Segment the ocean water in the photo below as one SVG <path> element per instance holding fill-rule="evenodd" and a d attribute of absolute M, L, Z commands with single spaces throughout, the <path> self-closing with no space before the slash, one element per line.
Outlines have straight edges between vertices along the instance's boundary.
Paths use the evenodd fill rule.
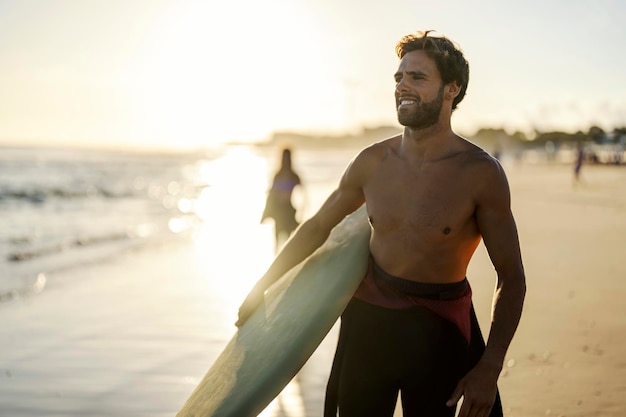
<path fill-rule="evenodd" d="M 193 177 L 194 164 L 200 159 L 187 156 L 144 155 L 87 151 L 51 149 L 2 148 L 0 156 L 0 299 L 5 300 L 26 292 L 41 290 L 45 283 L 45 273 L 107 258 L 133 246 L 173 236 L 169 222 L 181 215 L 193 219 L 194 213 L 181 213 L 177 205 L 183 198 L 194 198 L 203 185 L 196 182 Z"/>
<path fill-rule="evenodd" d="M 131 153 L 72 149 L 0 148 L 0 302 L 44 290 L 47 284 L 47 273 L 90 263 L 107 261 L 127 250 L 139 247 L 145 248 L 180 239 L 189 239 L 201 228 L 206 229 L 207 225 L 257 223 L 269 182 L 278 162 L 278 150 L 270 148 L 238 146 L 193 153 Z M 306 194 L 294 195 L 301 216 L 307 216 L 320 202 L 321 196 L 315 196 L 316 189 L 327 187 L 336 181 L 352 155 L 353 151 L 301 151 L 294 150 L 294 165 L 305 181 Z"/>

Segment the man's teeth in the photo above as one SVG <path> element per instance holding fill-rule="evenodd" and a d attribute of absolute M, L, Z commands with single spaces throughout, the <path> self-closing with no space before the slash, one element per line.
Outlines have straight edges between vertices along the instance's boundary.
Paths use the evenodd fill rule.
<path fill-rule="evenodd" d="M 401 103 L 401 105 L 405 105 L 412 104 L 415 102 L 412 100 L 402 100 Z"/>

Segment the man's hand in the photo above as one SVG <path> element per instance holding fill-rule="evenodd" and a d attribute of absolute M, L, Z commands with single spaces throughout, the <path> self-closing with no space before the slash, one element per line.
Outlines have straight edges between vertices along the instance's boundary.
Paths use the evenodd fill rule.
<path fill-rule="evenodd" d="M 456 405 L 462 396 L 464 399 L 458 417 L 488 417 L 495 401 L 497 390 L 497 380 L 500 372 L 500 368 L 492 363 L 482 360 L 462 379 L 461 379 L 446 406 L 452 407 Z"/>
<path fill-rule="evenodd" d="M 239 309 L 238 316 L 238 321 L 234 324 L 238 327 L 241 327 L 248 319 L 257 308 L 264 300 L 264 291 L 260 290 L 255 286 L 250 292 L 242 304 Z"/>

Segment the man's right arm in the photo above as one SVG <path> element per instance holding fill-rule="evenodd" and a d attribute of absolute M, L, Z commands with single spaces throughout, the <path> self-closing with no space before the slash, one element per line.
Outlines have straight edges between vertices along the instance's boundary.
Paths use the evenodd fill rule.
<path fill-rule="evenodd" d="M 300 226 L 275 259 L 267 271 L 255 285 L 245 299 L 239 310 L 239 318 L 236 324 L 238 327 L 242 325 L 263 301 L 263 297 L 266 290 L 285 273 L 305 259 L 324 243 L 330 232 L 323 229 L 313 217 Z"/>
<path fill-rule="evenodd" d="M 360 207 L 364 202 L 362 187 L 362 176 L 359 167 L 358 157 L 348 168 L 344 174 L 337 189 L 332 193 L 315 215 L 298 227 L 293 235 L 286 243 L 264 275 L 255 285 L 244 301 L 239 310 L 239 320 L 235 323 L 239 328 L 262 302 L 265 291 L 284 274 L 304 260 L 325 242 L 333 228 L 345 217 Z"/>

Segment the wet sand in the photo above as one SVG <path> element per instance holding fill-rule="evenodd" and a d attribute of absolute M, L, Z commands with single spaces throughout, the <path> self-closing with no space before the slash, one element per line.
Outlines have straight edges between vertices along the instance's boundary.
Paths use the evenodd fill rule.
<path fill-rule="evenodd" d="M 233 334 L 236 311 L 247 287 L 257 276 L 250 277 L 235 290 L 226 283 L 206 278 L 211 275 L 210 257 L 190 244 L 174 244 L 131 253 L 116 261 L 48 275 L 45 291 L 0 303 L 0 415 L 16 417 L 63 416 L 173 416 Z M 582 167 L 583 184 L 573 187 L 570 166 L 507 166 L 528 281 L 528 294 L 523 318 L 510 350 L 500 383 L 506 416 L 623 416 L 626 412 L 626 309 L 622 300 L 626 299 L 626 167 Z M 336 339 L 336 327 L 294 380 L 263 415 L 268 416 L 321 416 L 324 389 Z M 480 323 L 487 332 L 495 274 L 482 245 L 468 270 Z"/>

